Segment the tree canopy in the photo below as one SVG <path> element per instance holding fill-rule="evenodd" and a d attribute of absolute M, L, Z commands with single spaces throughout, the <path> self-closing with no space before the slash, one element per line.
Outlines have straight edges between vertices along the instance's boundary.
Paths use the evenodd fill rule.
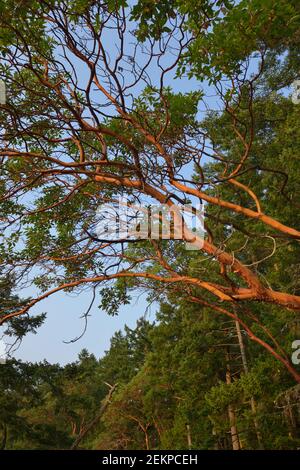
<path fill-rule="evenodd" d="M 300 3 L 296 0 L 255 0 L 236 2 L 228 0 L 167 1 L 141 0 L 132 3 L 121 0 L 98 2 L 89 0 L 59 1 L 50 0 L 15 2 L 4 0 L 0 6 L 0 78 L 6 84 L 7 100 L 0 107 L 1 140 L 0 144 L 1 276 L 20 289 L 32 284 L 37 290 L 36 297 L 6 306 L 6 292 L 0 310 L 0 324 L 6 324 L 21 336 L 29 328 L 34 329 L 42 323 L 44 316 L 31 317 L 31 309 L 44 299 L 60 291 L 79 293 L 88 286 L 94 293 L 93 299 L 111 314 L 116 314 L 120 305 L 130 302 L 130 292 L 140 289 L 147 290 L 149 299 L 206 313 L 234 323 L 239 338 L 243 335 L 254 343 L 253 354 L 264 348 L 281 370 L 285 369 L 295 382 L 300 382 L 300 373 L 290 359 L 300 305 L 299 282 L 299 151 L 300 145 L 299 102 L 291 97 L 293 82 L 299 78 Z M 97 235 L 97 209 L 104 204 L 116 205 L 120 197 L 126 197 L 131 207 L 164 204 L 173 210 L 174 233 L 183 222 L 182 239 L 103 239 Z M 195 233 L 181 215 L 181 207 L 186 204 L 194 214 L 198 203 L 203 204 L 205 237 Z M 247 378 L 233 383 L 229 369 L 225 382 L 236 403 L 249 395 Z M 138 424 L 147 447 L 152 438 L 146 431 L 152 422 L 145 411 L 148 393 L 146 389 L 140 405 L 146 415 L 141 419 L 134 415 L 132 426 Z M 128 394 L 136 394 L 141 382 L 153 392 L 151 378 L 145 379 L 148 358 L 128 387 Z M 218 401 L 218 389 L 212 388 L 207 396 L 204 413 Z M 234 407 L 224 399 L 218 406 L 228 412 L 234 436 Z M 232 352 L 226 350 L 222 358 L 230 369 Z M 243 361 L 244 373 L 255 382 L 256 372 L 252 375 Z M 194 250 L 186 250 L 183 242 L 192 240 Z M 221 429 L 216 417 L 211 416 L 216 429 Z M 124 398 L 118 390 L 117 395 L 121 408 Z M 183 365 L 189 359 L 183 346 Z M 175 442 L 164 435 L 162 442 Z"/>

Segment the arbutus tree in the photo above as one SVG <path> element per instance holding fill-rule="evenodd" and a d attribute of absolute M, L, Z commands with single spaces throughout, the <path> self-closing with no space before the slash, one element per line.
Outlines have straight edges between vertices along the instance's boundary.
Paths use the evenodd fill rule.
<path fill-rule="evenodd" d="M 7 88 L 7 102 L 1 106 L 1 219 L 3 243 L 0 256 L 6 275 L 14 275 L 20 286 L 32 283 L 42 292 L 23 307 L 12 312 L 1 311 L 1 323 L 26 314 L 40 301 L 59 291 L 79 291 L 87 286 L 97 289 L 102 284 L 102 305 L 113 313 L 115 304 L 127 302 L 129 289 L 144 288 L 162 296 L 172 290 L 187 300 L 209 308 L 238 322 L 251 338 L 263 346 L 284 365 L 299 383 L 300 377 L 276 339 L 264 325 L 263 319 L 251 310 L 251 304 L 278 306 L 290 311 L 300 310 L 300 298 L 297 292 L 272 288 L 265 274 L 264 262 L 276 254 L 277 244 L 296 254 L 300 233 L 290 220 L 272 207 L 268 214 L 268 199 L 282 201 L 289 207 L 288 214 L 295 210 L 294 196 L 286 181 L 295 177 L 292 164 L 284 172 L 274 158 L 270 165 L 264 165 L 266 147 L 272 153 L 274 136 L 281 130 L 261 118 L 261 108 L 266 101 L 277 110 L 276 100 L 282 100 L 287 111 L 278 121 L 297 113 L 297 105 L 284 98 L 262 98 L 262 83 L 270 50 L 280 45 L 280 34 L 275 35 L 274 44 L 268 44 L 268 36 L 260 37 L 262 28 L 252 34 L 259 44 L 258 58 L 248 59 L 251 51 L 235 51 L 238 67 L 224 68 L 214 48 L 221 47 L 218 26 L 223 15 L 230 22 L 235 7 L 229 2 L 202 2 L 199 10 L 186 11 L 181 4 L 168 6 L 159 2 L 155 11 L 145 1 L 129 8 L 124 2 L 75 2 L 35 1 L 17 4 L 7 1 L 2 3 L 1 36 L 2 62 L 0 72 Z M 142 203 L 165 204 L 172 208 L 175 228 L 182 223 L 180 208 L 183 204 L 205 203 L 206 235 L 204 240 L 193 233 L 186 223 L 183 228 L 183 240 L 145 240 L 127 244 L 125 240 L 102 240 L 92 230 L 98 205 L 116 202 L 119 196 L 126 196 L 133 207 Z M 216 95 L 214 102 L 206 98 L 204 91 L 176 92 L 169 86 L 174 78 L 185 73 L 186 60 L 191 70 L 205 64 L 211 55 L 212 67 L 200 68 L 200 75 L 208 80 Z M 195 251 L 184 251 L 183 242 L 193 239 Z M 281 192 L 270 180 L 282 177 Z M 198 107 L 208 109 L 204 119 L 199 120 Z M 239 238 L 231 247 L 231 239 L 242 233 L 245 238 Z M 207 35 L 215 26 L 216 40 Z M 261 329 L 262 336 L 253 331 L 252 324 Z M 196 62 L 194 51 L 201 38 Z M 259 239 L 259 248 L 248 248 Z M 220 139 L 220 129 L 226 130 L 226 136 Z M 220 111 L 211 113 L 213 105 Z M 228 64 L 234 61 L 225 55 Z"/>

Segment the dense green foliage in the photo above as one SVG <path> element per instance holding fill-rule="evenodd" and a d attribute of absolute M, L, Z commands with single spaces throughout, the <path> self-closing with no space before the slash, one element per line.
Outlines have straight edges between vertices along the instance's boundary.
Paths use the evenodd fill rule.
<path fill-rule="evenodd" d="M 169 302 L 162 305 L 156 326 L 141 319 L 134 330 L 126 328 L 124 333 L 117 332 L 112 339 L 110 348 L 103 357 L 98 360 L 83 350 L 77 361 L 64 367 L 47 363 L 27 364 L 12 360 L 0 367 L 2 447 L 9 449 L 63 449 L 70 448 L 78 435 L 99 411 L 101 404 L 108 392 L 107 384 L 119 384 L 106 412 L 79 444 L 79 448 L 92 449 L 153 449 L 188 449 L 187 430 L 188 424 L 193 448 L 208 449 L 231 449 L 228 405 L 236 409 L 237 428 L 242 448 L 294 449 L 299 446 L 299 402 L 288 407 L 285 401 L 280 401 L 280 395 L 294 392 L 293 382 L 275 360 L 250 343 L 243 333 L 249 366 L 249 373 L 244 372 L 239 350 L 234 322 L 226 322 L 218 316 L 212 317 L 210 312 L 191 306 Z M 230 353 L 230 367 L 234 380 L 230 385 L 225 381 L 228 349 Z M 256 413 L 254 417 L 250 407 L 251 397 L 256 403 Z M 261 437 L 258 442 L 257 431 Z"/>

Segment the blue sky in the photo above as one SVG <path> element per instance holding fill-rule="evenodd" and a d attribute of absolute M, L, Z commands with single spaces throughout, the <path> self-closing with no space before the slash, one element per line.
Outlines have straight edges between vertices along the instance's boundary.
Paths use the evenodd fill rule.
<path fill-rule="evenodd" d="M 144 315 L 147 310 L 146 318 L 153 321 L 155 317 L 155 312 L 158 306 L 153 304 L 149 310 L 147 309 L 146 295 L 139 296 L 138 291 L 129 305 L 121 307 L 119 315 L 112 318 L 96 306 L 100 303 L 99 295 L 90 313 L 87 330 L 81 339 L 73 343 L 65 344 L 64 341 L 69 341 L 79 336 L 84 328 L 84 321 L 81 317 L 88 307 L 91 300 L 92 291 L 85 291 L 79 295 L 72 295 L 62 292 L 50 297 L 39 304 L 30 311 L 31 315 L 43 312 L 47 312 L 47 318 L 44 325 L 39 329 L 36 335 L 28 334 L 24 339 L 21 345 L 14 355 L 18 358 L 28 361 L 41 361 L 45 359 L 51 363 L 58 362 L 63 364 L 75 360 L 82 349 L 86 348 L 98 357 L 103 355 L 104 351 L 109 348 L 110 339 L 116 330 L 123 329 L 125 324 L 134 328 L 137 319 Z M 166 79 L 165 85 L 171 86 L 175 92 L 186 92 L 194 90 L 205 89 L 207 100 L 210 105 L 216 105 L 215 98 L 207 87 L 193 79 L 182 78 L 175 80 L 172 76 Z M 79 62 L 76 67 L 78 76 L 84 81 L 86 70 Z M 36 295 L 35 289 L 26 290 L 26 295 Z M 206 110 L 202 104 L 201 111 Z"/>
<path fill-rule="evenodd" d="M 28 334 L 24 339 L 21 345 L 14 355 L 17 358 L 32 362 L 47 360 L 47 362 L 64 364 L 76 360 L 78 353 L 85 347 L 97 357 L 102 356 L 105 350 L 109 348 L 110 339 L 116 331 L 123 328 L 125 324 L 132 328 L 136 323 L 137 319 L 146 314 L 146 319 L 154 321 L 156 306 L 152 305 L 148 310 L 145 295 L 139 296 L 139 292 L 134 296 L 130 305 L 121 307 L 119 316 L 111 317 L 97 307 L 100 301 L 96 301 L 91 311 L 86 332 L 81 339 L 73 343 L 65 344 L 64 341 L 69 341 L 77 337 L 82 333 L 84 326 L 84 320 L 80 317 L 87 308 L 91 300 L 91 292 L 84 292 L 77 296 L 64 293 L 60 293 L 47 299 L 32 310 L 32 313 L 47 312 L 47 318 L 45 323 L 38 331 L 36 335 Z"/>
<path fill-rule="evenodd" d="M 125 324 L 134 328 L 137 319 L 144 315 L 147 310 L 146 318 L 153 321 L 155 317 L 155 312 L 158 306 L 154 304 L 148 311 L 145 295 L 139 296 L 138 291 L 129 305 L 121 307 L 119 315 L 112 318 L 96 306 L 100 303 L 99 295 L 90 313 L 87 330 L 83 337 L 76 342 L 65 344 L 64 341 L 69 341 L 79 336 L 84 328 L 84 320 L 80 317 L 90 304 L 92 291 L 85 291 L 79 295 L 72 295 L 61 292 L 50 297 L 37 305 L 30 313 L 35 314 L 43 312 L 47 312 L 47 319 L 36 335 L 28 334 L 14 356 L 26 361 L 40 361 L 45 359 L 52 362 L 66 363 L 75 360 L 81 349 L 86 348 L 98 357 L 103 355 L 104 351 L 109 348 L 110 339 L 116 330 L 123 329 Z M 165 85 L 170 86 L 176 92 L 187 92 L 202 89 L 205 93 L 205 100 L 209 107 L 218 109 L 218 102 L 211 88 L 193 79 L 189 80 L 185 77 L 175 80 L 171 75 L 166 80 Z M 87 71 L 81 63 L 76 63 L 76 68 L 80 81 L 85 81 Z M 205 105 L 201 103 L 199 111 L 199 118 L 205 111 Z M 156 81 L 155 71 L 150 67 L 149 72 L 152 78 Z M 26 295 L 35 295 L 34 289 L 29 289 Z M 108 46 L 109 52 L 113 46 L 109 37 Z M 254 66 L 248 70 L 253 73 Z"/>
<path fill-rule="evenodd" d="M 52 363 L 59 363 L 64 364 L 76 360 L 79 352 L 85 348 L 99 358 L 109 347 L 110 339 L 116 331 L 124 328 L 125 324 L 132 328 L 135 326 L 137 319 L 146 314 L 146 319 L 155 321 L 155 313 L 158 308 L 157 304 L 152 305 L 148 308 L 148 304 L 146 300 L 146 295 L 140 295 L 139 291 L 134 294 L 130 305 L 121 306 L 119 316 L 111 317 L 97 307 L 100 303 L 99 294 L 90 313 L 87 329 L 82 338 L 73 343 L 65 344 L 64 341 L 69 341 L 77 337 L 82 333 L 84 326 L 84 320 L 80 318 L 87 309 L 91 301 L 92 291 L 85 291 L 78 295 L 61 292 L 50 297 L 40 303 L 31 310 L 31 314 L 37 314 L 43 312 L 47 312 L 47 318 L 43 326 L 38 330 L 37 334 L 28 334 L 23 340 L 21 345 L 13 355 L 17 358 L 25 361 L 36 362 L 46 360 Z M 173 80 L 168 83 L 176 91 L 186 92 L 192 90 L 199 89 L 199 83 L 185 79 Z M 29 288 L 25 295 L 34 295 L 35 291 Z"/>

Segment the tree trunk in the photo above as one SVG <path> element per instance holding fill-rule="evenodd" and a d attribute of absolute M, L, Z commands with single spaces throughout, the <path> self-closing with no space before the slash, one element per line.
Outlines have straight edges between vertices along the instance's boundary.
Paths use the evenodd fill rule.
<path fill-rule="evenodd" d="M 191 450 L 192 448 L 192 441 L 191 434 L 190 425 L 188 424 L 186 424 L 187 434 L 188 449 Z"/>
<path fill-rule="evenodd" d="M 243 368 L 245 373 L 249 372 L 248 364 L 246 354 L 245 346 L 241 330 L 240 325 L 238 321 L 235 321 L 236 330 L 242 359 Z M 263 449 L 264 448 L 261 434 L 259 428 L 258 422 L 256 416 L 256 403 L 254 397 L 251 397 L 250 402 L 251 409 L 254 417 L 253 419 L 257 440 L 259 445 L 259 449 Z"/>
<path fill-rule="evenodd" d="M 7 427 L 5 423 L 3 423 L 2 426 L 2 438 L 0 446 L 0 450 L 5 450 L 7 441 Z"/>
<path fill-rule="evenodd" d="M 233 450 L 240 450 L 241 448 L 237 429 L 236 422 L 236 414 L 233 406 L 231 405 L 232 404 L 228 405 L 228 413 L 230 428 L 232 447 Z M 228 352 L 226 354 L 227 363 L 226 368 L 226 383 L 230 385 L 232 381 L 231 378 L 230 364 L 229 360 L 230 360 Z"/>
<path fill-rule="evenodd" d="M 110 386 L 109 392 L 106 397 L 100 409 L 98 414 L 93 418 L 91 422 L 86 425 L 80 432 L 78 436 L 74 442 L 71 447 L 71 450 L 75 450 L 78 446 L 79 444 L 86 435 L 96 424 L 100 419 L 106 410 L 109 405 L 110 401 L 111 398 L 118 384 L 114 384 L 116 385 Z"/>
<path fill-rule="evenodd" d="M 148 437 L 147 426 L 144 431 L 145 437 L 146 450 L 150 450 L 149 435 Z"/>

